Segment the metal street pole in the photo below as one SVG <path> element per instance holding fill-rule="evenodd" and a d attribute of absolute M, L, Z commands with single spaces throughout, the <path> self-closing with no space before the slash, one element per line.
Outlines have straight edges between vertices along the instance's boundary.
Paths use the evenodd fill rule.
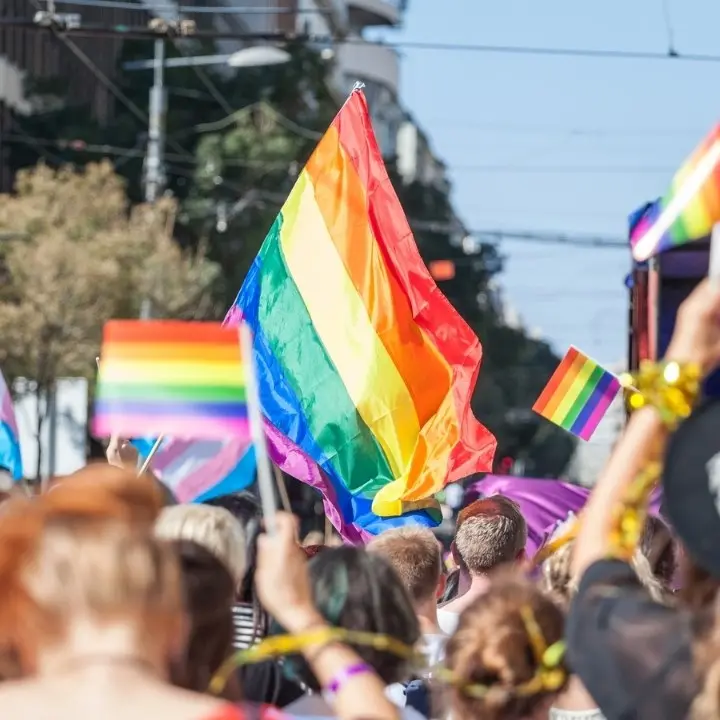
<path fill-rule="evenodd" d="M 150 91 L 149 112 L 149 126 L 147 150 L 145 165 L 145 200 L 149 203 L 155 202 L 163 190 L 165 183 L 164 165 L 163 161 L 165 136 L 166 96 L 164 85 L 165 44 L 163 39 L 156 39 L 154 45 L 154 59 L 153 63 L 154 77 L 154 82 Z"/>
<path fill-rule="evenodd" d="M 155 203 L 165 187 L 166 178 L 164 168 L 165 123 L 166 115 L 166 94 L 164 83 L 165 43 L 163 39 L 156 39 L 154 45 L 154 58 L 153 63 L 154 81 L 150 91 L 149 104 L 149 121 L 147 151 L 145 162 L 145 199 L 147 203 Z M 146 320 L 152 318 L 152 304 L 150 298 L 144 298 L 141 305 L 140 318 Z"/>

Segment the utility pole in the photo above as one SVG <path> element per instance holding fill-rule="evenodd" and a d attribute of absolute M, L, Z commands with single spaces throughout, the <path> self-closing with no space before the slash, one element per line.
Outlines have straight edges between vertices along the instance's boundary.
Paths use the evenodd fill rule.
<path fill-rule="evenodd" d="M 155 203 L 165 187 L 164 156 L 166 104 L 166 93 L 164 85 L 165 40 L 161 38 L 157 38 L 154 44 L 154 82 L 150 91 L 149 106 L 149 120 L 147 153 L 145 163 L 145 200 L 149 203 Z"/>

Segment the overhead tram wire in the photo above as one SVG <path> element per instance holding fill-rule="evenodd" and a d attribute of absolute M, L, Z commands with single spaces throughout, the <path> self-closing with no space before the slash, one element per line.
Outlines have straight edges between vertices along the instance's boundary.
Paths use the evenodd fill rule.
<path fill-rule="evenodd" d="M 55 0 L 55 5 L 71 5 L 83 7 L 141 10 L 152 13 L 166 12 L 171 13 L 196 14 L 273 15 L 295 14 L 308 15 L 329 14 L 330 11 L 318 8 L 297 9 L 280 7 L 274 8 L 265 6 L 251 7 L 207 6 L 172 4 L 153 4 L 152 7 L 140 6 L 135 2 L 128 0 Z"/>
<path fill-rule="evenodd" d="M 578 233 L 506 230 L 465 229 L 465 234 L 492 244 L 498 244 L 504 241 L 513 241 L 549 245 L 562 245 L 576 247 L 590 247 L 604 249 L 628 249 L 628 243 L 625 239 Z M 127 159 L 144 157 L 144 150 L 137 148 L 125 148 L 102 144 L 87 144 L 79 140 L 55 140 L 32 137 L 26 134 L 8 134 L 4 136 L 4 142 L 29 144 L 41 150 L 49 147 L 86 153 L 118 157 Z M 422 231 L 442 233 L 457 232 L 459 228 L 444 221 L 412 220 L 410 225 L 414 231 Z M 167 169 L 171 173 L 190 178 L 194 177 L 194 171 L 190 168 L 185 168 L 169 165 Z M 180 155 L 167 154 L 167 158 L 170 163 L 186 162 L 187 158 Z M 242 189 L 223 180 L 221 185 L 242 195 Z M 279 208 L 285 200 L 284 196 L 278 195 L 273 198 Z M 464 262 L 477 262 L 477 258 L 470 255 L 460 259 Z M 231 165 L 246 166 L 251 164 L 237 161 Z M 257 167 L 266 167 L 261 164 Z"/>
<path fill-rule="evenodd" d="M 64 44 L 82 63 L 110 93 L 130 111 L 132 115 L 147 128 L 149 124 L 149 116 L 142 110 L 112 81 L 101 70 L 79 47 L 56 28 L 51 26 L 48 29 L 58 41 Z M 168 138 L 167 142 L 176 152 L 189 158 L 194 156 L 174 141 Z M 30 0 L 31 5 L 41 12 L 42 8 L 38 0 Z M 38 29 L 37 25 L 32 21 L 31 27 Z"/>
<path fill-rule="evenodd" d="M 383 43 L 384 47 L 407 50 L 457 52 L 556 57 L 568 57 L 607 60 L 642 61 L 668 61 L 694 63 L 720 63 L 720 55 L 695 53 L 634 51 L 617 49 L 559 48 L 523 46 L 412 41 L 395 41 L 390 43 Z M 239 33 L 231 31 L 204 30 L 198 29 L 192 36 L 199 39 L 223 39 L 243 41 L 260 41 L 280 43 L 294 41 L 323 44 L 363 44 L 365 39 L 311 34 L 278 32 L 262 33 Z M 55 28 L 47 28 L 60 37 L 74 35 L 78 37 L 99 37 L 120 35 L 134 39 L 156 40 L 158 36 L 156 32 L 145 27 L 94 25 L 86 25 L 75 29 L 59 30 Z M 35 23 L 24 18 L 0 18 L 0 24 L 39 29 Z"/>

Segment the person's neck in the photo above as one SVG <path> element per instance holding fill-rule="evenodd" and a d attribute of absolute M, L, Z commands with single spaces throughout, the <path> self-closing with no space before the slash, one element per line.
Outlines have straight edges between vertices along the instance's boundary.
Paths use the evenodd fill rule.
<path fill-rule="evenodd" d="M 472 594 L 474 598 L 486 592 L 490 584 L 489 576 L 484 574 L 479 574 L 470 577 L 470 585 L 466 594 Z"/>
<path fill-rule="evenodd" d="M 118 672 L 124 675 L 133 674 L 149 677 L 163 678 L 165 674 L 165 664 L 160 656 L 142 645 L 138 640 L 136 630 L 125 624 L 119 624 L 103 626 L 92 623 L 75 622 L 60 643 L 43 649 L 38 653 L 36 671 L 38 677 L 60 676 L 74 674 L 110 675 L 117 677 Z"/>
<path fill-rule="evenodd" d="M 420 628 L 422 634 L 439 634 L 442 632 L 439 625 L 437 613 L 437 604 L 433 597 L 431 600 L 421 603 L 415 605 L 415 610 L 418 620 Z"/>
<path fill-rule="evenodd" d="M 486 575 L 469 575 L 465 591 L 449 603 L 443 607 L 443 610 L 456 613 L 460 613 L 477 598 L 483 595 L 487 590 L 490 583 L 490 578 Z"/>

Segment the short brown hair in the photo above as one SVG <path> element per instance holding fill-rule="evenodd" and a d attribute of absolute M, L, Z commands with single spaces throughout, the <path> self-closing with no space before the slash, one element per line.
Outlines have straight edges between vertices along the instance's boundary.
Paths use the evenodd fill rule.
<path fill-rule="evenodd" d="M 496 495 L 491 497 L 477 500 L 462 510 L 458 518 L 458 523 L 454 540 L 454 546 L 460 560 L 471 574 L 484 574 L 503 564 L 513 562 L 525 547 L 527 540 L 527 525 L 520 511 L 520 507 L 504 496 Z"/>
<path fill-rule="evenodd" d="M 390 564 L 398 575 L 414 603 L 423 602 L 434 597 L 442 571 L 442 556 L 440 544 L 430 529 L 418 527 L 405 527 L 388 530 L 368 544 L 368 550 L 384 557 Z"/>

